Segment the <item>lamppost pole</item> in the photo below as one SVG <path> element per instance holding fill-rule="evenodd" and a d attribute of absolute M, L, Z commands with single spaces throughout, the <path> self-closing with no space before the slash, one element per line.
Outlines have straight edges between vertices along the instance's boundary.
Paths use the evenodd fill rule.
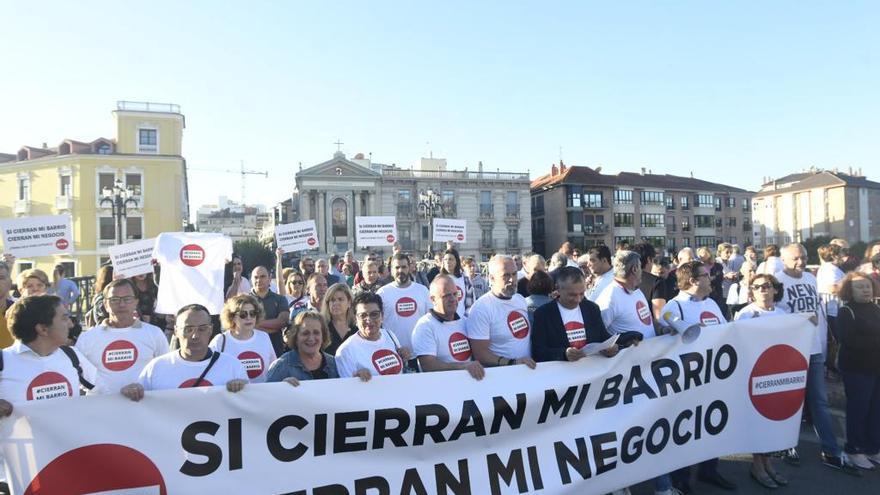
<path fill-rule="evenodd" d="M 419 196 L 418 207 L 420 212 L 429 223 L 429 230 L 430 236 L 427 256 L 432 259 L 434 255 L 433 250 L 433 233 L 434 235 L 433 219 L 438 213 L 443 216 L 443 209 L 440 196 L 434 191 L 430 189 L 426 191 L 420 191 Z"/>
<path fill-rule="evenodd" d="M 131 191 L 123 187 L 122 180 L 116 179 L 113 189 L 104 189 L 100 203 L 102 207 L 109 205 L 116 224 L 116 245 L 123 244 L 122 233 L 123 218 L 127 218 L 127 212 L 128 208 L 138 208 L 138 201 L 130 197 Z"/>

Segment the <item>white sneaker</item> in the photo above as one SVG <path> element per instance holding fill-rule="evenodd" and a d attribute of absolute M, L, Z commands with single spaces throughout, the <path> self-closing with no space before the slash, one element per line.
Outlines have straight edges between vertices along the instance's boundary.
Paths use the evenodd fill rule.
<path fill-rule="evenodd" d="M 866 455 L 865 457 L 870 461 L 876 464 L 880 465 L 880 452 L 876 454 L 870 455 Z"/>
<path fill-rule="evenodd" d="M 663 491 L 654 491 L 655 495 L 682 495 L 681 491 L 673 487 L 673 488 L 668 489 Z"/>
<path fill-rule="evenodd" d="M 855 466 L 861 469 L 866 470 L 874 470 L 874 465 L 865 454 L 855 454 L 847 454 L 850 463 Z"/>

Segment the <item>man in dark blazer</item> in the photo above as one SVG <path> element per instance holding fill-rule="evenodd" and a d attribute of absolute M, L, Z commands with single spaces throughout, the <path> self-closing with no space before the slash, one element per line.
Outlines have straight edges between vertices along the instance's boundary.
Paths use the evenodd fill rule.
<path fill-rule="evenodd" d="M 590 343 L 600 343 L 611 337 L 602 320 L 599 306 L 583 297 L 586 287 L 584 275 L 577 267 L 561 267 L 557 273 L 557 288 L 559 295 L 558 300 L 539 307 L 534 316 L 534 327 L 531 341 L 533 358 L 538 362 L 555 361 L 575 361 L 584 357 L 583 347 Z M 637 332 L 627 332 L 620 335 L 616 344 L 601 353 L 607 357 L 611 357 L 617 354 L 619 348 L 628 346 L 641 340 L 641 334 Z"/>

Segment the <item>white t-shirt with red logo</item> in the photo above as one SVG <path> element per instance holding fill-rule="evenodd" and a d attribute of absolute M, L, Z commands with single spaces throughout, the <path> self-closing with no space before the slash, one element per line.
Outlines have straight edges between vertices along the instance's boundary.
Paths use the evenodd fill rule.
<path fill-rule="evenodd" d="M 401 346 L 412 349 L 412 336 L 414 327 L 421 317 L 426 314 L 431 307 L 428 288 L 412 281 L 407 288 L 399 288 L 395 282 L 380 288 L 376 293 L 382 298 L 383 306 L 383 324 L 384 328 L 393 332 L 397 338 Z"/>
<path fill-rule="evenodd" d="M 230 331 L 226 331 L 214 337 L 209 345 L 211 349 L 225 353 L 237 358 L 244 368 L 251 383 L 261 383 L 266 381 L 266 373 L 270 365 L 277 357 L 269 335 L 265 331 L 255 330 L 250 338 L 243 340 L 234 337 Z"/>
<path fill-rule="evenodd" d="M 150 361 L 140 374 L 138 381 L 146 390 L 162 390 L 192 387 L 210 363 L 210 358 L 195 362 L 183 359 L 180 355 L 179 350 L 173 350 Z M 218 358 L 199 385 L 200 387 L 215 386 L 225 386 L 227 382 L 237 379 L 248 380 L 246 371 L 239 361 L 229 354 L 220 353 Z"/>
<path fill-rule="evenodd" d="M 600 294 L 595 301 L 601 310 L 602 319 L 609 333 L 618 334 L 630 331 L 636 331 L 642 334 L 645 339 L 655 337 L 655 332 L 651 312 L 646 299 L 641 290 L 637 288 L 633 291 L 629 291 L 622 287 L 618 281 L 614 280 Z"/>
<path fill-rule="evenodd" d="M 701 300 L 696 300 L 692 299 L 691 295 L 685 292 L 681 292 L 666 304 L 662 309 L 664 318 L 660 320 L 660 324 L 668 328 L 669 324 L 665 319 L 665 314 L 669 313 L 672 320 L 679 319 L 688 324 L 699 324 L 703 326 L 709 326 L 727 323 L 727 321 L 719 307 L 715 301 L 708 297 Z"/>
<path fill-rule="evenodd" d="M 403 373 L 404 364 L 397 351 L 397 347 L 390 336 L 389 331 L 383 328 L 380 332 L 379 338 L 375 341 L 367 340 L 357 332 L 343 342 L 337 350 L 335 358 L 339 376 L 343 378 L 354 376 L 354 373 L 360 369 L 367 369 L 373 376 L 382 375 L 394 375 Z"/>
<path fill-rule="evenodd" d="M 224 301 L 224 269 L 226 262 L 232 258 L 232 243 L 230 238 L 222 234 L 194 233 L 160 233 L 156 240 L 152 256 L 162 267 L 155 313 L 168 314 L 176 314 L 181 307 L 190 304 L 200 304 L 206 307 L 211 314 L 220 314 Z"/>
<path fill-rule="evenodd" d="M 568 309 L 557 302 L 557 306 L 560 312 L 564 329 L 571 346 L 579 349 L 583 347 L 588 343 L 586 337 L 586 329 L 583 319 L 583 315 L 579 306 L 573 309 Z"/>
<path fill-rule="evenodd" d="M 464 279 L 463 277 L 456 277 L 450 273 L 449 275 L 453 280 L 456 286 L 456 293 L 458 301 L 457 314 L 462 318 L 466 316 L 465 297 L 464 297 L 466 289 Z"/>
<path fill-rule="evenodd" d="M 166 354 L 169 350 L 168 341 L 163 331 L 153 325 L 136 320 L 132 326 L 124 328 L 108 327 L 105 322 L 81 334 L 76 344 L 76 348 L 97 368 L 98 377 L 91 394 L 117 394 L 123 386 L 137 381 L 141 371 L 153 358 Z"/>
<path fill-rule="evenodd" d="M 3 350 L 3 369 L 0 373 L 0 397 L 13 404 L 33 400 L 78 397 L 80 382 L 77 372 L 68 356 L 60 348 L 48 356 L 39 356 L 28 346 L 17 340 L 13 345 Z M 97 372 L 85 356 L 74 348 L 78 356 L 84 379 L 95 385 Z"/>
<path fill-rule="evenodd" d="M 531 334 L 526 301 L 521 295 L 515 294 L 509 299 L 501 299 L 490 292 L 480 297 L 470 309 L 470 315 L 467 320 L 467 333 L 470 338 L 476 340 L 489 340 L 489 350 L 496 355 L 509 359 L 517 359 L 525 357 L 531 357 Z"/>
<path fill-rule="evenodd" d="M 441 321 L 430 312 L 419 319 L 413 331 L 412 339 L 413 351 L 413 356 L 433 356 L 445 363 L 457 363 L 468 362 L 472 360 L 472 355 L 467 334 L 466 319 L 462 318 L 449 321 Z"/>

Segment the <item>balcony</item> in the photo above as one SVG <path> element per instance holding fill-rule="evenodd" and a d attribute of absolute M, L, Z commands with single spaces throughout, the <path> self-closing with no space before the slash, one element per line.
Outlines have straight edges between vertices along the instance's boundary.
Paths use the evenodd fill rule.
<path fill-rule="evenodd" d="M 520 216 L 520 208 L 519 204 L 506 204 L 506 218 L 514 218 L 518 219 Z"/>
<path fill-rule="evenodd" d="M 68 210 L 72 209 L 73 200 L 71 196 L 57 196 L 55 202 L 55 208 L 58 210 Z"/>
<path fill-rule="evenodd" d="M 117 110 L 126 111 L 151 112 L 168 113 L 180 113 L 180 106 L 176 104 L 164 103 L 143 102 L 127 101 L 117 101 Z"/>
<path fill-rule="evenodd" d="M 397 217 L 404 218 L 414 218 L 414 209 L 412 203 L 397 203 Z"/>
<path fill-rule="evenodd" d="M 607 225 L 583 225 L 583 232 L 587 235 L 602 235 L 606 234 L 609 230 Z"/>
<path fill-rule="evenodd" d="M 521 248 L 523 244 L 520 239 L 516 238 L 507 238 L 505 244 L 507 249 L 519 249 Z"/>
<path fill-rule="evenodd" d="M 481 239 L 480 244 L 480 249 L 483 250 L 492 250 L 496 248 L 497 242 L 493 242 L 493 240 L 491 239 Z"/>
<path fill-rule="evenodd" d="M 494 205 L 488 204 L 481 204 L 480 207 L 479 214 L 481 219 L 490 219 L 494 218 Z"/>
<path fill-rule="evenodd" d="M 30 211 L 30 200 L 16 200 L 14 203 L 14 213 L 18 215 L 28 215 Z"/>
<path fill-rule="evenodd" d="M 608 207 L 607 203 L 603 201 L 586 201 L 583 205 L 583 210 L 597 210 L 604 209 Z"/>

